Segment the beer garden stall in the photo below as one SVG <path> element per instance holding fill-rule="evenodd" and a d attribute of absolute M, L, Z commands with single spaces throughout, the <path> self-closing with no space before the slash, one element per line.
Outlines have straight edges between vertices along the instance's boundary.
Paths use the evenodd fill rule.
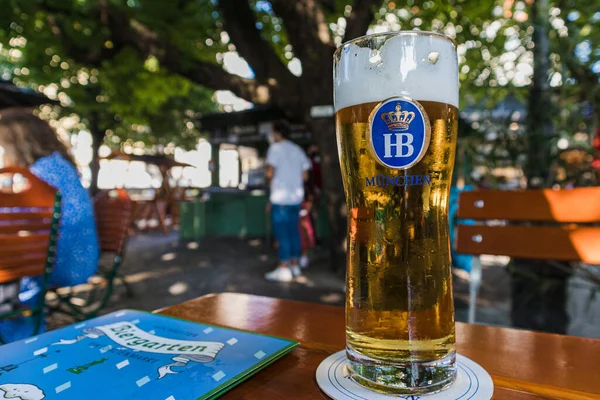
<path fill-rule="evenodd" d="M 185 240 L 195 240 L 205 236 L 270 237 L 270 219 L 265 212 L 268 199 L 267 183 L 264 178 L 264 160 L 269 146 L 268 137 L 274 122 L 288 119 L 283 111 L 277 108 L 266 106 L 257 106 L 251 109 L 237 112 L 208 114 L 200 119 L 203 131 L 208 133 L 208 139 L 211 145 L 211 158 L 210 165 L 212 177 L 211 186 L 205 190 L 202 197 L 182 202 L 180 206 L 181 219 L 180 230 L 181 238 Z M 221 187 L 222 168 L 233 168 L 218 157 L 223 150 L 235 150 L 239 154 L 237 165 L 239 172 L 239 184 L 228 187 Z M 290 137 L 293 141 L 304 148 L 313 143 L 311 134 L 304 125 L 292 123 Z M 317 231 L 326 235 L 326 224 L 323 220 L 325 213 L 319 213 L 323 216 L 317 224 Z"/>

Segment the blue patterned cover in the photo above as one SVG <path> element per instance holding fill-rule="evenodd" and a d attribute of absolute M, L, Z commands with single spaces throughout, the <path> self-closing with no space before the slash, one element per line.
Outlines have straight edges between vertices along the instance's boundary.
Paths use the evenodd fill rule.
<path fill-rule="evenodd" d="M 83 399 L 87 400 L 106 399 L 151 399 L 170 400 L 213 399 L 297 346 L 296 342 L 263 335 L 184 321 L 169 317 L 131 310 L 124 310 L 0 347 L 0 399 L 28 400 L 57 399 Z"/>

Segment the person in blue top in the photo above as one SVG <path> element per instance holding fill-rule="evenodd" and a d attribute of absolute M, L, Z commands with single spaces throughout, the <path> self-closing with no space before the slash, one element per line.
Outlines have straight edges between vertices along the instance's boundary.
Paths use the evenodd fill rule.
<path fill-rule="evenodd" d="M 99 248 L 93 207 L 89 194 L 81 184 L 76 166 L 68 150 L 48 124 L 25 109 L 10 109 L 0 111 L 0 145 L 3 149 L 3 167 L 15 166 L 28 168 L 32 173 L 58 190 L 62 196 L 56 259 L 50 283 L 57 286 L 71 286 L 84 283 L 96 271 L 99 255 Z M 26 319 L 0 323 L 0 332 L 6 340 L 16 340 L 31 334 Z M 27 303 L 36 301 L 39 295 L 39 277 L 22 279 L 19 297 L 20 302 Z"/>

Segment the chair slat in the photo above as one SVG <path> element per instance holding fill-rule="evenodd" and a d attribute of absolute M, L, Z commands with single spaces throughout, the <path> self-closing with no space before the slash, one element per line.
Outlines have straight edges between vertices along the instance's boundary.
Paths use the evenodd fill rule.
<path fill-rule="evenodd" d="M 600 264 L 600 228 L 590 227 L 549 227 L 460 225 L 457 228 L 457 236 L 456 249 L 458 253 L 469 254 L 483 254 L 502 255 L 519 258 L 556 260 L 565 261 L 581 261 L 592 264 Z"/>
<path fill-rule="evenodd" d="M 130 227 L 127 223 L 123 222 L 131 220 L 127 215 L 123 215 L 121 219 L 106 219 L 101 215 L 96 215 L 97 222 L 102 222 L 97 224 L 99 229 L 105 229 L 124 230 Z"/>
<path fill-rule="evenodd" d="M 127 233 L 123 232 L 125 230 L 123 229 L 118 230 L 112 229 L 98 229 L 99 240 L 100 242 L 109 241 L 118 241 L 125 240 L 127 237 Z"/>
<path fill-rule="evenodd" d="M 7 268 L 11 269 L 33 265 L 39 265 L 42 269 L 45 264 L 46 258 L 46 253 L 34 253 L 25 255 L 4 257 L 0 255 L 0 269 L 4 269 Z"/>
<path fill-rule="evenodd" d="M 44 274 L 44 265 L 36 264 L 32 265 L 25 265 L 18 268 L 8 268 L 6 269 L 0 268 L 0 283 L 5 283 L 17 280 L 26 277 L 35 276 L 39 276 Z"/>
<path fill-rule="evenodd" d="M 116 208 L 112 208 L 100 210 L 97 213 L 105 218 L 110 219 L 118 219 L 122 217 L 123 215 L 132 214 L 132 210 L 129 208 L 124 208 L 120 207 L 118 208 L 114 207 Z"/>
<path fill-rule="evenodd" d="M 27 236 L 5 235 L 0 235 L 0 248 L 7 246 L 13 246 L 23 244 L 39 243 L 43 243 L 48 244 L 50 237 L 49 233 L 37 233 Z"/>
<path fill-rule="evenodd" d="M 53 216 L 53 212 L 51 211 L 19 212 L 12 212 L 14 211 L 6 212 L 2 212 L 0 209 L 0 221 L 17 221 L 34 220 L 51 219 Z"/>
<path fill-rule="evenodd" d="M 44 283 L 41 287 L 40 298 L 43 302 L 46 295 L 46 286 L 49 276 L 49 262 L 54 261 L 56 246 L 49 246 L 51 237 L 56 235 L 56 223 L 59 216 L 58 202 L 60 197 L 56 189 L 38 178 L 28 170 L 23 168 L 10 167 L 0 169 L 0 176 L 7 177 L 14 183 L 13 177 L 18 174 L 24 177 L 27 181 L 18 192 L 10 192 L 4 187 L 0 196 L 0 284 L 34 276 L 43 276 Z M 44 317 L 44 310 L 33 310 L 25 308 L 16 310 L 16 313 L 0 313 L 0 319 L 11 318 L 15 315 L 30 315 L 35 318 L 36 326 L 41 326 L 40 322 Z M 35 328 L 32 334 L 36 335 L 39 329 Z"/>
<path fill-rule="evenodd" d="M 94 200 L 94 204 L 97 228 L 101 251 L 122 253 L 126 241 L 133 216 L 133 202 L 124 190 L 116 190 L 117 197 L 110 197 L 109 192 L 102 192 L 97 195 Z"/>
<path fill-rule="evenodd" d="M 124 223 L 123 221 L 126 221 L 131 220 L 131 214 L 120 214 L 119 216 L 111 217 L 101 214 L 96 214 L 96 221 L 101 220 L 102 222 L 102 226 L 107 226 L 112 227 L 121 228 Z"/>
<path fill-rule="evenodd" d="M 509 191 L 486 190 L 465 192 L 460 193 L 458 217 L 480 220 L 500 219 L 514 221 L 541 221 L 567 223 L 587 223 L 600 222 L 600 187 L 591 187 L 566 190 L 557 190 L 545 189 L 541 190 Z"/>
<path fill-rule="evenodd" d="M 102 238 L 119 238 L 117 239 L 125 238 L 127 235 L 126 229 L 128 229 L 128 227 L 127 226 L 125 230 L 124 227 L 108 227 L 104 226 L 98 228 L 98 233 L 101 239 L 99 240 L 102 240 Z"/>
<path fill-rule="evenodd" d="M 103 208 L 97 211 L 109 213 L 114 212 L 120 212 L 124 210 L 128 210 L 128 211 L 132 212 L 134 208 L 133 204 L 124 203 L 125 200 L 121 198 L 116 199 L 110 199 L 104 202 Z"/>
<path fill-rule="evenodd" d="M 0 257 L 9 257 L 17 255 L 29 254 L 38 253 L 47 253 L 48 242 L 46 240 L 45 242 L 23 243 L 14 245 L 6 246 L 2 246 L 0 243 Z"/>
<path fill-rule="evenodd" d="M 120 253 L 124 245 L 124 241 L 104 241 L 106 242 L 101 242 L 101 248 L 103 252 L 108 253 Z"/>
<path fill-rule="evenodd" d="M 101 240 L 100 243 L 100 247 L 102 250 L 102 252 L 117 253 L 121 252 L 121 250 L 126 242 L 123 240 L 115 240 L 111 241 L 105 240 Z"/>
<path fill-rule="evenodd" d="M 15 221 L 15 223 L 4 224 L 0 224 L 0 234 L 17 234 L 20 232 L 38 232 L 49 231 L 51 220 L 46 221 Z"/>
<path fill-rule="evenodd" d="M 26 169 L 15 167 L 0 168 L 0 174 L 4 175 L 15 174 L 19 174 L 25 177 L 30 183 L 30 187 L 23 192 L 15 193 L 3 192 L 0 198 L 0 208 L 13 207 L 21 207 L 52 208 L 54 204 L 56 196 L 56 190 L 52 187 L 38 178 Z"/>

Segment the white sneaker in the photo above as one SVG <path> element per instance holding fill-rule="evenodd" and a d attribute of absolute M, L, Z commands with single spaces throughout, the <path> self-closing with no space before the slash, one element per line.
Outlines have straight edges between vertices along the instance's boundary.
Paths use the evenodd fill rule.
<path fill-rule="evenodd" d="M 294 264 L 295 265 L 291 265 L 290 268 L 293 275 L 295 277 L 296 277 L 302 274 L 300 267 L 298 265 Z"/>
<path fill-rule="evenodd" d="M 308 256 L 304 255 L 302 256 L 301 257 L 299 263 L 301 268 L 303 269 L 307 268 L 309 264 L 309 260 Z"/>
<path fill-rule="evenodd" d="M 279 266 L 272 271 L 265 274 L 265 279 L 271 281 L 286 282 L 290 282 L 293 280 L 293 276 L 292 271 L 288 267 Z"/>

